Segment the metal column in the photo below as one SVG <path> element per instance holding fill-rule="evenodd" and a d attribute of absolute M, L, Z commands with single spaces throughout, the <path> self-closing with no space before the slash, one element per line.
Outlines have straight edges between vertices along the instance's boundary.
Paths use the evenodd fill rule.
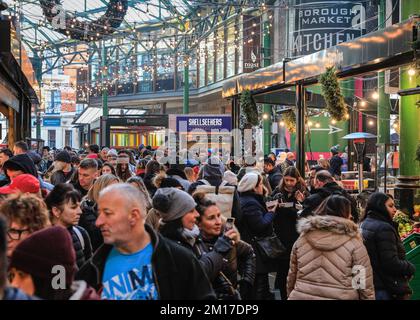
<path fill-rule="evenodd" d="M 297 109 L 296 126 L 296 158 L 297 162 L 296 165 L 303 178 L 305 175 L 305 116 L 306 112 L 305 93 L 305 87 L 301 84 L 296 84 L 296 105 Z"/>

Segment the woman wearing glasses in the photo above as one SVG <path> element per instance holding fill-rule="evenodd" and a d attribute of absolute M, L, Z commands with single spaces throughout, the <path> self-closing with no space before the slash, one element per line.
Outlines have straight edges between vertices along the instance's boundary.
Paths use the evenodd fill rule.
<path fill-rule="evenodd" d="M 43 229 L 50 226 L 48 211 L 43 201 L 34 195 L 28 194 L 18 194 L 16 195 L 12 195 L 3 202 L 0 207 L 0 214 L 6 217 L 8 223 L 7 238 L 8 242 L 7 247 L 7 256 L 10 257 L 15 247 L 23 240 L 36 231 Z"/>

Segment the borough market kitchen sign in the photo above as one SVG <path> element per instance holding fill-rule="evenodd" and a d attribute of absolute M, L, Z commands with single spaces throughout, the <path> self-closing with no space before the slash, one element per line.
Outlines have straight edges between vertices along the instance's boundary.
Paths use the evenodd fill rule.
<path fill-rule="evenodd" d="M 366 27 L 366 11 L 362 1 L 325 1 L 303 0 L 297 0 L 294 13 L 294 21 L 292 37 L 292 51 L 294 56 L 298 56 L 310 54 L 319 51 L 346 41 L 350 41 L 357 37 L 362 36 Z"/>

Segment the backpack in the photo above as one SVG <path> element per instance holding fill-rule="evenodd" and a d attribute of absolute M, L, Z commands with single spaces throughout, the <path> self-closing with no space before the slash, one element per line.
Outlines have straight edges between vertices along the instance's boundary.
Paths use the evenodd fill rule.
<path fill-rule="evenodd" d="M 83 236 L 81 232 L 77 226 L 73 226 L 73 230 L 75 233 L 81 244 L 82 249 L 83 253 L 85 249 L 85 241 Z"/>
<path fill-rule="evenodd" d="M 203 185 L 198 185 L 195 192 L 201 192 L 206 194 L 206 198 L 216 203 L 218 208 L 220 209 L 222 215 L 226 218 L 231 218 L 232 214 L 233 201 L 235 192 L 235 186 L 228 186 L 226 181 L 223 181 L 220 185 L 216 187 L 211 185 L 208 181 L 203 179 L 199 181 L 205 184 Z"/>

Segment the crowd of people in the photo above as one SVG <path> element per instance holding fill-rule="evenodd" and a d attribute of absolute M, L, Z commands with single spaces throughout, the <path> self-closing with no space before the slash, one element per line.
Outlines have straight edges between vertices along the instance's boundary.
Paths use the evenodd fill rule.
<path fill-rule="evenodd" d="M 42 155 L 30 150 L 24 141 L 15 142 L 13 150 L 0 149 L 0 299 L 11 300 L 47 299 L 52 300 L 162 300 L 170 299 L 270 300 L 275 298 L 269 279 L 270 274 L 275 275 L 274 288 L 279 291 L 281 299 L 376 299 L 380 300 L 407 299 L 412 294 L 408 284 L 416 269 L 407 259 L 392 216 L 397 212 L 391 195 L 376 192 L 371 195 L 364 210 L 360 211 L 353 198 L 340 186 L 336 172 L 342 164 L 333 149 L 331 161 L 322 161 L 307 172 L 308 180 L 295 167 L 293 153 L 286 153 L 281 162 L 275 154 L 268 154 L 261 163 L 256 161 L 240 166 L 231 161 L 225 163 L 216 155 L 209 155 L 205 161 L 160 163 L 152 149 L 142 145 L 134 152 L 90 145 L 85 152 L 76 152 L 67 146 L 64 150 L 54 150 L 44 147 Z"/>

